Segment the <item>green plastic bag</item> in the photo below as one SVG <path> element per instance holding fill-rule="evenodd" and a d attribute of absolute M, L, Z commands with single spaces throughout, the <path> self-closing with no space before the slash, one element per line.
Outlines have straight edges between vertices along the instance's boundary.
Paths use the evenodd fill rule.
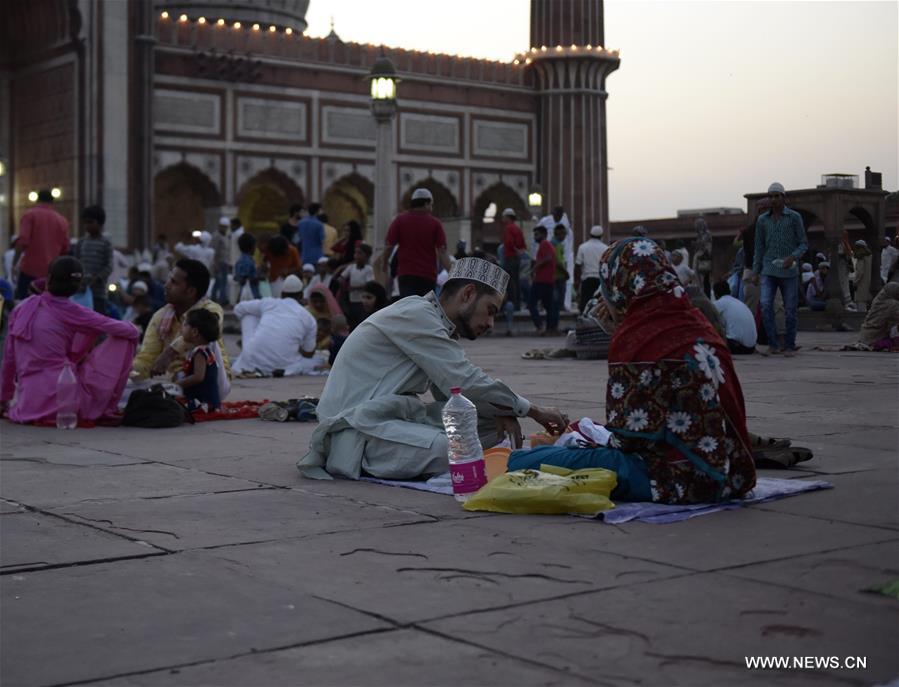
<path fill-rule="evenodd" d="M 465 510 L 526 514 L 569 514 L 594 516 L 615 506 L 608 498 L 618 482 L 615 472 L 600 468 L 583 469 L 574 471 L 542 464 L 540 470 L 520 470 L 505 473 L 493 479 L 462 505 Z"/>

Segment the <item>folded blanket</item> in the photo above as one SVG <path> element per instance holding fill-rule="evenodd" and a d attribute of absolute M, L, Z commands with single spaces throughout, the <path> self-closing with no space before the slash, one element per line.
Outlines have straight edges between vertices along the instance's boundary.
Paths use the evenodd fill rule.
<path fill-rule="evenodd" d="M 833 488 L 832 484 L 820 480 L 787 479 L 759 477 L 755 487 L 744 499 L 732 500 L 719 503 L 674 505 L 651 503 L 616 503 L 616 507 L 602 513 L 597 517 L 609 524 L 617 524 L 633 521 L 637 521 L 655 524 L 667 524 L 721 511 L 736 509 L 749 505 L 771 501 L 807 492 Z M 448 473 L 423 481 L 401 480 L 387 480 L 363 476 L 360 480 L 391 486 L 407 488 L 448 495 L 452 495 L 452 486 Z"/>

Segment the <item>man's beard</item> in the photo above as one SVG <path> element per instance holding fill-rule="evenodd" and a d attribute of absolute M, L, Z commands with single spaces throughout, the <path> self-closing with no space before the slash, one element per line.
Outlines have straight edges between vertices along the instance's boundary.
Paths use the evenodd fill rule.
<path fill-rule="evenodd" d="M 457 332 L 460 336 L 470 340 L 475 340 L 479 337 L 472 329 L 470 325 L 470 321 L 476 307 L 477 301 L 476 301 L 459 313 L 457 327 Z"/>

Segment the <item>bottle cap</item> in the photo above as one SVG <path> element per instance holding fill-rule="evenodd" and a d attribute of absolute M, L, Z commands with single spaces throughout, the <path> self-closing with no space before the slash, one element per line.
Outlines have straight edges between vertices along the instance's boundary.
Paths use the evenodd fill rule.
<path fill-rule="evenodd" d="M 461 392 L 461 387 L 451 387 L 450 392 L 455 395 L 456 394 L 460 394 Z"/>

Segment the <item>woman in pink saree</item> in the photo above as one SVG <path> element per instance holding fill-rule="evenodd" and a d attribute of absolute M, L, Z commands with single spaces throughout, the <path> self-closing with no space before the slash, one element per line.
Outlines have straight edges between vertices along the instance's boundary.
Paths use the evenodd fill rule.
<path fill-rule="evenodd" d="M 57 258 L 51 266 L 46 292 L 25 299 L 11 314 L 4 352 L 0 390 L 0 410 L 7 410 L 8 419 L 20 423 L 40 422 L 55 419 L 57 409 L 56 390 L 57 380 L 66 360 L 71 361 L 79 384 L 79 420 L 93 421 L 116 413 L 118 401 L 128 378 L 140 334 L 132 324 L 111 319 L 70 301 L 69 297 L 78 290 L 82 277 L 82 267 L 78 260 L 68 256 Z M 97 345 L 98 339 L 104 334 L 107 338 Z"/>

